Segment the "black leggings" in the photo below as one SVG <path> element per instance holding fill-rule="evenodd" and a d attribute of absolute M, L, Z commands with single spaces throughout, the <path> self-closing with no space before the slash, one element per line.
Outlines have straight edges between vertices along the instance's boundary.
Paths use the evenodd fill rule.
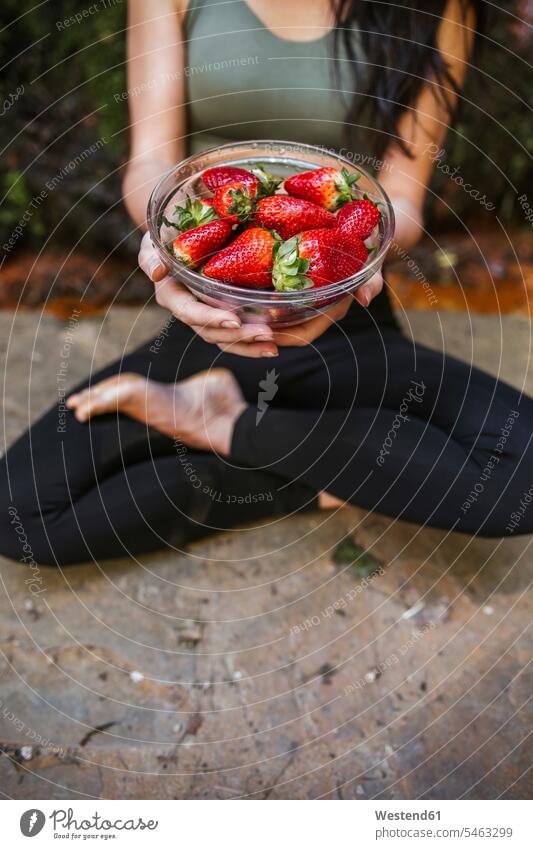
<path fill-rule="evenodd" d="M 502 382 L 456 359 L 414 344 L 392 327 L 345 332 L 337 326 L 306 348 L 282 348 L 278 359 L 254 360 L 223 354 L 174 320 L 164 334 L 92 376 L 84 386 L 119 372 L 136 372 L 164 382 L 173 382 L 214 366 L 232 370 L 250 406 L 237 422 L 229 460 L 195 451 L 124 415 L 108 414 L 81 425 L 61 406 L 54 406 L 13 445 L 1 461 L 0 552 L 12 559 L 56 565 L 141 553 L 167 546 L 178 548 L 208 532 L 288 512 L 316 507 L 317 492 L 327 491 L 341 499 L 394 518 L 486 536 L 533 532 L 533 506 L 528 510 L 533 474 L 533 401 Z"/>

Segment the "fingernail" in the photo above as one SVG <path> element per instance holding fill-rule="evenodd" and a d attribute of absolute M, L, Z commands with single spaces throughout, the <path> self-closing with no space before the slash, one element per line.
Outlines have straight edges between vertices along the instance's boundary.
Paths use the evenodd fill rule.
<path fill-rule="evenodd" d="M 241 326 L 240 325 L 237 321 L 231 320 L 226 320 L 222 322 L 221 323 L 221 327 L 229 329 L 237 329 Z"/>
<path fill-rule="evenodd" d="M 365 307 L 368 307 L 370 303 L 371 299 L 371 291 L 370 287 L 364 286 L 361 289 L 361 291 L 362 301 Z"/>
<path fill-rule="evenodd" d="M 271 351 L 264 351 L 263 354 L 264 357 L 274 357 L 278 356 L 278 353 L 275 353 Z"/>
<path fill-rule="evenodd" d="M 152 279 L 156 271 L 161 269 L 162 266 L 160 262 L 156 260 L 155 260 L 150 264 L 149 269 L 149 275 Z"/>
<path fill-rule="evenodd" d="M 264 341 L 268 342 L 272 341 L 272 335 L 259 335 L 254 337 L 254 340 L 260 342 Z"/>

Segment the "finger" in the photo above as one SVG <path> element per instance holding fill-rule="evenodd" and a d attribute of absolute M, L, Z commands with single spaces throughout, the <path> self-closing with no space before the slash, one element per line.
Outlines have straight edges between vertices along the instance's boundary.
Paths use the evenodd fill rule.
<path fill-rule="evenodd" d="M 170 276 L 166 276 L 162 281 L 155 281 L 156 298 L 158 303 L 165 308 L 169 309 L 179 320 L 190 326 L 215 327 L 223 327 L 231 329 L 238 329 L 241 323 L 239 319 L 233 312 L 211 307 L 199 301 L 185 287 L 173 280 Z"/>
<path fill-rule="evenodd" d="M 342 302 L 329 310 L 306 322 L 297 325 L 291 326 L 284 330 L 274 333 L 274 341 L 277 345 L 288 346 L 302 346 L 312 342 L 340 318 L 344 317 L 348 307 L 343 300 Z"/>
<path fill-rule="evenodd" d="M 141 244 L 138 258 L 139 266 L 153 282 L 157 282 L 164 278 L 168 271 L 167 267 L 161 260 L 152 244 L 149 233 L 146 233 L 143 237 Z"/>
<path fill-rule="evenodd" d="M 317 317 L 306 322 L 292 326 L 283 331 L 274 334 L 274 340 L 276 344 L 284 346 L 302 346 L 308 344 L 316 339 L 330 327 L 345 316 L 352 302 L 352 296 L 348 295 L 324 312 L 317 315 Z"/>
<path fill-rule="evenodd" d="M 381 274 L 376 274 L 366 283 L 354 292 L 353 295 L 354 299 L 360 303 L 363 307 L 368 307 L 372 300 L 379 294 L 383 287 L 383 279 Z"/>
<path fill-rule="evenodd" d="M 149 268 L 148 276 L 150 277 L 151 281 L 155 283 L 161 281 L 168 274 L 168 270 L 167 266 L 163 264 L 160 260 L 156 259 L 151 261 Z"/>
<path fill-rule="evenodd" d="M 270 358 L 278 356 L 278 350 L 276 345 L 263 343 L 251 343 L 239 342 L 237 343 L 226 343 L 218 344 L 218 346 L 223 352 L 245 357 L 256 358 Z"/>
<path fill-rule="evenodd" d="M 304 346 L 315 340 L 319 336 L 330 326 L 331 322 L 321 317 L 310 320 L 307 324 L 297 325 L 275 333 L 273 339 L 275 344 L 281 346 Z"/>
<path fill-rule="evenodd" d="M 259 326 L 245 325 L 240 328 L 235 330 L 231 329 L 205 327 L 201 326 L 191 325 L 192 329 L 208 343 L 219 344 L 223 344 L 242 342 L 272 342 L 273 338 L 273 332 L 268 328 Z"/>

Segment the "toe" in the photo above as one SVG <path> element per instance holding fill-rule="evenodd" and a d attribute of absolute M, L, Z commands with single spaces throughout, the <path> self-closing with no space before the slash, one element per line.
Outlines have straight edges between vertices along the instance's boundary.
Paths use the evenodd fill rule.
<path fill-rule="evenodd" d="M 134 407 L 144 396 L 147 382 L 145 378 L 137 374 L 124 373 L 120 375 L 115 375 L 92 386 L 75 393 L 68 397 L 66 403 L 67 407 L 73 410 L 76 418 L 80 421 L 85 421 L 92 416 L 122 410 L 127 411 L 133 403 Z"/>
<path fill-rule="evenodd" d="M 108 390 L 100 390 L 97 386 L 89 392 L 83 393 L 74 409 L 75 417 L 82 422 L 86 421 L 94 415 L 110 412 L 117 409 L 116 398 L 111 399 Z"/>
<path fill-rule="evenodd" d="M 116 411 L 119 405 L 120 389 L 120 382 L 114 378 L 110 378 L 71 396 L 67 400 L 67 406 L 72 409 L 77 420 L 82 421 L 86 421 L 94 415 L 103 414 L 109 412 Z"/>
<path fill-rule="evenodd" d="M 84 403 L 88 395 L 88 388 L 80 391 L 69 396 L 66 400 L 66 406 L 71 409 L 77 408 L 80 404 Z"/>

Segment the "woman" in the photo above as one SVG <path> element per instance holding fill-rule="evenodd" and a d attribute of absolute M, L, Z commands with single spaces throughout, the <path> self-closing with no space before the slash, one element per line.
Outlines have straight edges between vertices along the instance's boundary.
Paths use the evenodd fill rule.
<path fill-rule="evenodd" d="M 57 433 L 57 410 L 51 410 L 11 448 L 3 462 L 5 510 L 1 552 L 18 560 L 21 555 L 7 512 L 16 509 L 37 562 L 60 565 L 183 544 L 212 530 L 300 509 L 328 508 L 347 502 L 397 518 L 491 537 L 510 533 L 510 517 L 530 483 L 533 402 L 510 387 L 457 360 L 414 344 L 399 332 L 381 276 L 313 321 L 276 333 L 263 326 L 242 326 L 232 313 L 204 305 L 168 277 L 145 234 L 138 261 L 155 285 L 156 300 L 174 315 L 163 335 L 92 377 L 70 397 L 67 424 Z M 454 112 L 480 14 L 477 2 L 396 3 L 257 0 L 158 1 L 157 8 L 140 0 L 129 0 L 128 85 L 131 122 L 131 153 L 124 180 L 124 200 L 134 222 L 144 229 L 147 199 L 159 175 L 191 151 L 240 138 L 283 138 L 345 149 L 351 131 L 368 128 L 353 150 L 375 152 L 379 177 L 396 210 L 398 247 L 408 251 L 422 233 L 422 207 L 433 161 L 428 152 L 441 143 Z M 269 370 L 269 401 L 257 416 L 258 394 Z M 533 511 L 524 514 L 519 531 L 532 532 Z"/>

